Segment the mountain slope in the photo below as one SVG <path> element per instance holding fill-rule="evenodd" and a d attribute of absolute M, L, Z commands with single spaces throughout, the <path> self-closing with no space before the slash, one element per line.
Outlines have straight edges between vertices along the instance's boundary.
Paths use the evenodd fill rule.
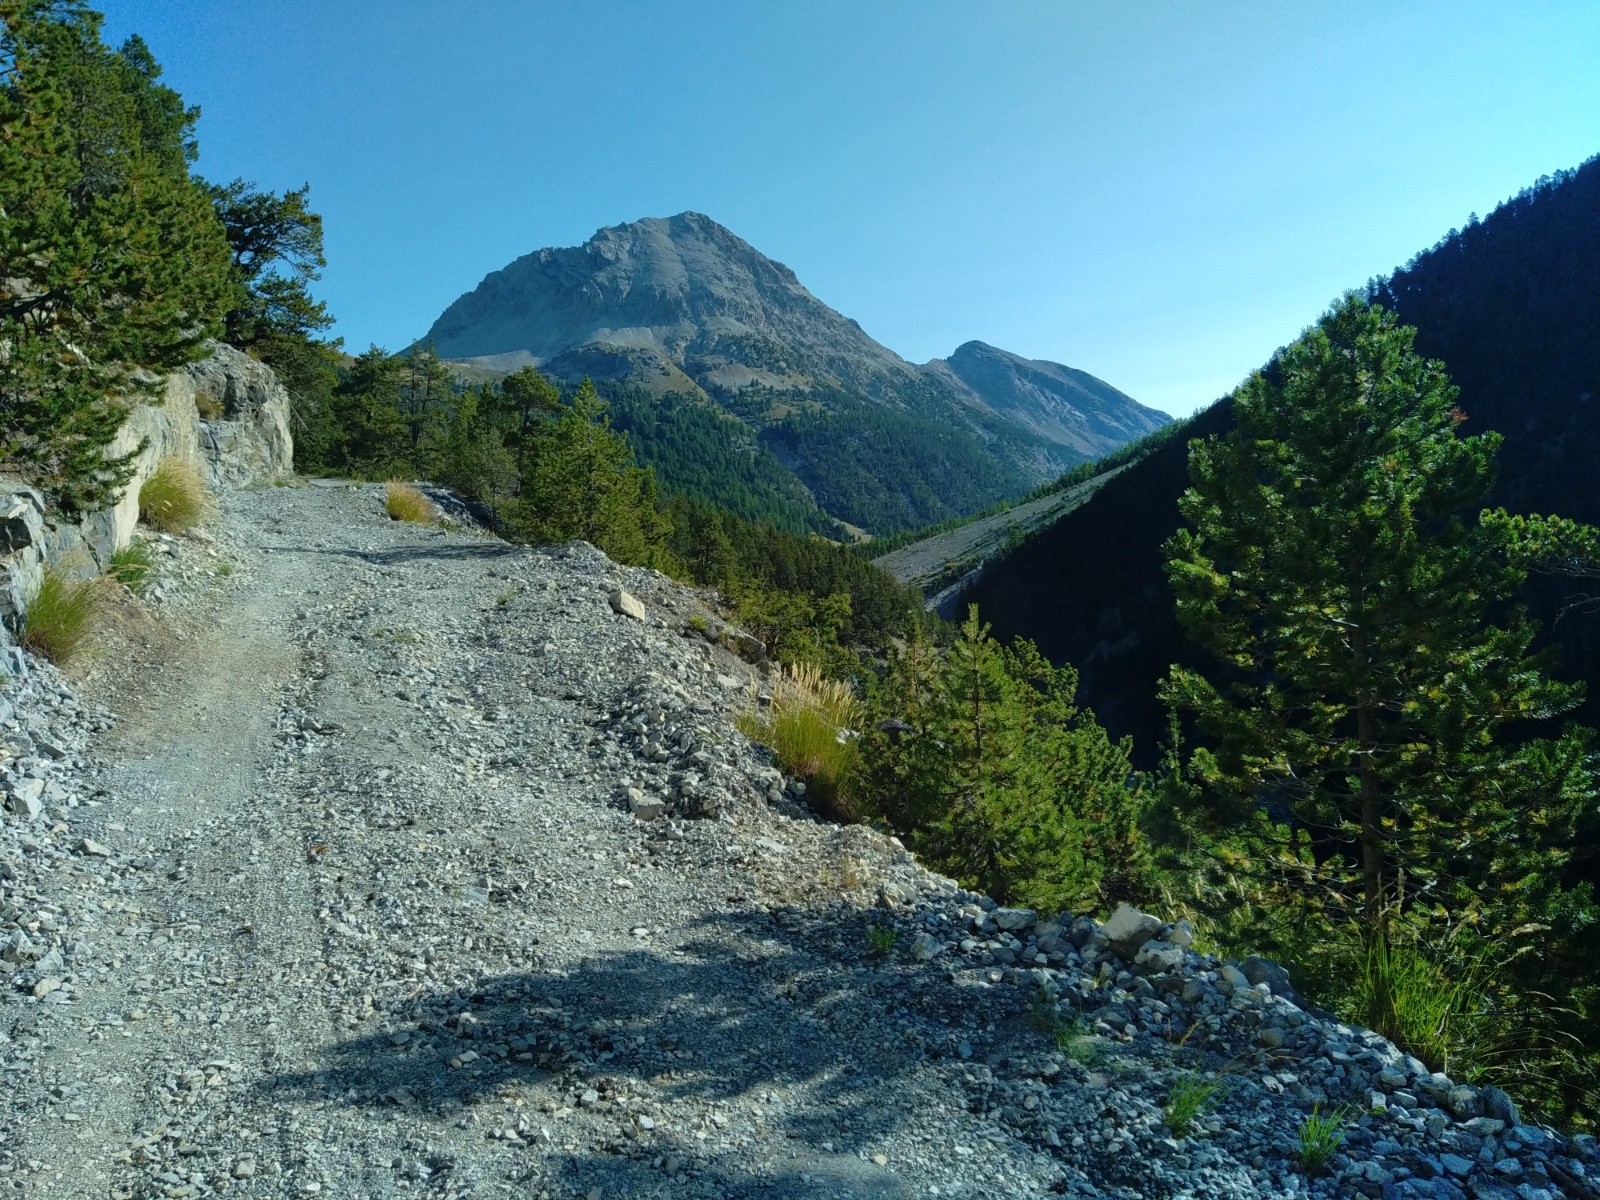
<path fill-rule="evenodd" d="M 1482 221 L 1450 235 L 1389 278 L 1369 285 L 1372 296 L 1417 328 L 1420 351 L 1444 361 L 1460 390 L 1471 432 L 1498 431 L 1504 438 L 1494 502 L 1522 512 L 1555 512 L 1592 522 L 1600 521 L 1600 491 L 1594 487 L 1594 464 L 1600 460 L 1600 159 L 1539 183 Z M 1176 623 L 1159 547 L 1178 526 L 1176 499 L 1187 485 L 1186 440 L 1222 432 L 1231 426 L 1231 407 L 1226 399 L 1196 417 L 1187 435 L 1174 438 L 1102 488 L 1092 499 L 988 571 L 966 594 L 1002 634 L 1033 637 L 1048 656 L 1080 667 L 1080 694 L 1114 734 L 1134 734 L 1141 761 L 1151 762 L 1165 722 L 1155 697 L 1156 683 L 1173 661 L 1204 666 Z M 1528 597 L 1560 651 L 1564 672 L 1588 677 L 1591 697 L 1579 716 L 1591 724 L 1600 719 L 1600 619 L 1578 613 L 1555 619 L 1578 588 L 1565 580 L 1535 580 Z"/>
<path fill-rule="evenodd" d="M 868 336 L 860 326 L 812 296 L 792 272 L 701 213 L 687 213 L 604 228 L 582 247 L 534 251 L 494 273 L 448 307 L 425 336 L 447 358 L 505 371 L 529 363 L 562 380 L 590 377 L 655 394 L 709 398 L 748 424 L 831 515 L 875 531 L 912 527 L 988 507 L 1165 423 L 1167 418 L 1089 375 L 970 343 L 951 358 L 916 367 Z"/>
<path fill-rule="evenodd" d="M 1030 360 L 976 340 L 963 344 L 949 358 L 928 363 L 924 369 L 932 373 L 946 372 L 981 400 L 991 411 L 1051 442 L 1073 448 L 1091 460 L 1168 423 L 1169 417 L 1139 404 L 1114 387 L 1088 373 L 1048 361 Z"/>

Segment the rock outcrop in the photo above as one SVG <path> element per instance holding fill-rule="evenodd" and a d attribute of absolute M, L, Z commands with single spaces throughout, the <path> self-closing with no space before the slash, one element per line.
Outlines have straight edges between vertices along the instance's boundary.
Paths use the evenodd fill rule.
<path fill-rule="evenodd" d="M 0 479 L 0 628 L 14 630 L 48 563 L 71 577 L 103 573 L 115 551 L 129 543 L 139 519 L 139 490 L 161 461 L 173 458 L 199 469 L 214 488 L 238 487 L 291 472 L 293 454 L 288 394 L 270 368 L 227 345 L 214 344 L 208 356 L 167 377 L 159 399 L 135 407 L 107 451 L 112 457 L 138 451 L 131 480 L 116 503 L 72 521 L 48 510 L 39 491 L 15 480 Z"/>

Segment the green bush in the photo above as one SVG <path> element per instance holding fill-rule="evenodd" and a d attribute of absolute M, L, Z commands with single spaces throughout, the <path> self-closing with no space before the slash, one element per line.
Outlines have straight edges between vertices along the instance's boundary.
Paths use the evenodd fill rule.
<path fill-rule="evenodd" d="M 95 633 L 104 595 L 100 581 L 96 579 L 70 581 L 53 571 L 46 569 L 40 586 L 24 615 L 21 640 L 23 646 L 59 665 L 65 665 L 84 651 Z"/>
<path fill-rule="evenodd" d="M 180 533 L 190 528 L 200 520 L 205 510 L 206 489 L 197 471 L 190 464 L 175 458 L 162 459 L 139 491 L 139 511 L 141 520 L 154 529 L 169 533 Z"/>
<path fill-rule="evenodd" d="M 1076 672 L 1053 666 L 1024 639 L 1005 647 L 991 637 L 973 609 L 947 654 L 921 643 L 891 654 L 888 672 L 869 687 L 859 754 L 862 768 L 851 790 L 860 809 L 882 819 L 936 868 L 1001 901 L 1053 912 L 1090 910 L 1143 899 L 1149 871 L 1149 851 L 1140 825 L 1149 802 L 1129 763 L 1130 744 L 1112 742 L 1090 712 L 1075 706 Z"/>

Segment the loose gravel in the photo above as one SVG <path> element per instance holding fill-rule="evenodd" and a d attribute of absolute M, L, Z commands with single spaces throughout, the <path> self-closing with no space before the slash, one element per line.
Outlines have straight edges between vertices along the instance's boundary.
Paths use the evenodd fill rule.
<path fill-rule="evenodd" d="M 617 567 L 588 545 L 521 549 L 480 534 L 389 522 L 377 488 L 320 485 L 233 493 L 207 533 L 164 544 L 148 600 L 89 674 L 73 680 L 14 654 L 0 704 L 5 814 L 0 830 L 0 1194 L 43 1198 L 252 1197 L 1381 1197 L 1385 1200 L 1600 1198 L 1595 1143 L 1523 1123 L 1505 1096 L 1436 1077 L 1380 1039 L 1307 1010 L 1268 963 L 1224 964 L 1187 948 L 1187 930 L 1126 910 L 1103 925 L 1004 909 L 924 870 L 892 838 L 813 819 L 793 784 L 731 726 L 764 686 L 698 595 L 652 572 Z M 1351 1123 L 1327 1174 L 1309 1179 L 1296 1162 L 1302 1118 L 1343 1105 Z M 1173 1083 L 1195 1076 L 1224 1084 L 1184 1138 L 1167 1125 Z"/>

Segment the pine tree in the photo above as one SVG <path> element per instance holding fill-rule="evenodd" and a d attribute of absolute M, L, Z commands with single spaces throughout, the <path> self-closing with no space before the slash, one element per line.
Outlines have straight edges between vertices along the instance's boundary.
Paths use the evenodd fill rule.
<path fill-rule="evenodd" d="M 400 409 L 401 363 L 375 344 L 353 361 L 344 380 L 335 388 L 331 400 L 333 422 L 338 429 L 337 450 L 329 464 L 358 476 L 380 477 L 411 470 L 406 458 L 410 448 L 409 432 Z"/>
<path fill-rule="evenodd" d="M 227 242 L 203 191 L 188 176 L 197 110 L 185 108 L 176 93 L 158 84 L 159 67 L 137 38 L 115 53 L 99 41 L 100 17 L 72 0 L 0 0 L 0 346 L 0 463 L 41 487 L 67 509 L 90 509 L 112 501 L 129 476 L 132 455 L 106 456 L 133 402 L 154 394 L 154 375 L 199 356 L 206 338 L 217 332 L 229 292 Z"/>
<path fill-rule="evenodd" d="M 1331 889 L 1317 899 L 1347 906 L 1375 929 L 1395 911 L 1455 920 L 1480 916 L 1503 929 L 1561 904 L 1559 873 L 1574 820 L 1595 794 L 1584 730 L 1570 729 L 1554 740 L 1517 740 L 1527 723 L 1556 716 L 1573 706 L 1580 690 L 1545 677 L 1545 659 L 1530 652 L 1536 629 L 1511 603 L 1527 569 L 1508 545 L 1506 525 L 1473 517 L 1491 479 L 1497 436 L 1462 437 L 1463 414 L 1443 367 L 1414 353 L 1413 333 L 1381 310 L 1350 297 L 1236 394 L 1234 432 L 1190 446 L 1191 487 L 1180 503 L 1188 527 L 1168 542 L 1169 572 L 1184 627 L 1218 659 L 1217 684 L 1196 672 L 1173 667 L 1165 696 L 1195 717 L 1204 744 L 1191 761 L 1215 824 L 1255 838 L 1249 858 L 1263 872 L 1290 865 Z"/>
<path fill-rule="evenodd" d="M 1140 825 L 1146 803 L 1128 762 L 1129 743 L 1113 744 L 1091 714 L 1075 707 L 1076 672 L 1052 666 L 1025 640 L 1006 648 L 993 639 L 973 608 L 946 656 L 919 642 L 891 656 L 889 673 L 869 691 L 870 728 L 862 736 L 860 797 L 939 867 L 1003 900 L 1025 903 L 1050 911 L 1105 907 L 1117 900 L 1138 898 L 1144 886 L 1149 856 Z"/>
<path fill-rule="evenodd" d="M 660 506 L 653 474 L 636 466 L 628 442 L 609 428 L 604 401 L 586 378 L 558 418 L 533 427 L 517 504 L 508 516 L 512 529 L 526 541 L 553 542 L 575 539 L 590 541 L 619 562 L 656 565 L 671 526 Z"/>

